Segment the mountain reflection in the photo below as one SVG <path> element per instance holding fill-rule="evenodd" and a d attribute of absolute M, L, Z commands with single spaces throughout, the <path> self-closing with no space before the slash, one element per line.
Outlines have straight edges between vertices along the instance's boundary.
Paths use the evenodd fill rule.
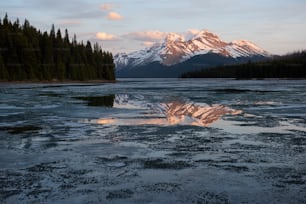
<path fill-rule="evenodd" d="M 182 124 L 186 124 L 198 126 L 206 126 L 216 121 L 224 115 L 230 114 L 232 115 L 239 114 L 243 111 L 230 109 L 230 108 L 223 105 L 216 105 L 208 106 L 210 105 L 205 106 L 189 103 L 171 102 L 173 103 L 167 103 L 165 104 L 166 108 L 166 112 L 165 112 L 167 119 L 168 123 L 171 125 Z"/>
<path fill-rule="evenodd" d="M 135 96 L 131 97 L 127 95 L 116 95 L 114 101 L 113 107 L 120 109 L 132 109 L 145 110 L 140 113 L 138 111 L 133 118 L 128 112 L 126 117 L 117 117 L 101 118 L 92 122 L 104 125 L 110 124 L 123 125 L 184 125 L 203 126 L 207 126 L 212 123 L 216 121 L 225 115 L 234 115 L 242 113 L 242 111 L 232 109 L 224 105 L 217 104 L 213 105 L 199 104 L 177 100 L 177 101 L 172 100 L 171 102 L 159 103 L 151 103 L 146 101 L 143 96 Z"/>

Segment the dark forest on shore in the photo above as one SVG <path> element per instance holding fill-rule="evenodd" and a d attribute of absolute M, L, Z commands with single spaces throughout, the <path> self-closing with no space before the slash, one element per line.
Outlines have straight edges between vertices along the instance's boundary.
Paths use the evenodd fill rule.
<path fill-rule="evenodd" d="M 0 19 L 0 81 L 42 81 L 89 80 L 114 80 L 115 76 L 114 72 L 115 66 L 113 59 L 112 53 L 105 51 L 96 43 L 92 46 L 89 40 L 85 44 L 82 42 L 77 42 L 76 35 L 71 39 L 66 28 L 64 35 L 59 28 L 56 32 L 54 25 L 52 25 L 50 32 L 42 32 L 31 25 L 29 21 L 25 20 L 21 25 L 18 19 L 14 22 L 10 21 L 7 15 L 2 19 Z"/>
<path fill-rule="evenodd" d="M 249 61 L 248 63 L 234 65 L 230 65 L 220 66 L 212 68 L 207 69 L 203 69 L 199 71 L 185 73 L 180 77 L 185 78 L 229 78 L 246 79 L 255 78 L 259 79 L 264 78 L 306 78 L 306 51 L 301 51 L 281 56 L 272 58 L 268 60 L 259 62 L 253 62 Z"/>

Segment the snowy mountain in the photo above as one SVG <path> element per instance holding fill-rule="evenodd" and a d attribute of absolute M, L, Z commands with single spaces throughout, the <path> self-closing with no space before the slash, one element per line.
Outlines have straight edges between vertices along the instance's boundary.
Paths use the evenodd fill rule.
<path fill-rule="evenodd" d="M 135 69 L 145 69 L 143 68 L 151 69 L 149 65 L 154 64 L 155 70 L 157 65 L 161 65 L 159 67 L 169 68 L 176 66 L 197 56 L 201 56 L 209 54 L 213 54 L 214 57 L 219 56 L 222 58 L 221 63 L 215 62 L 211 65 L 220 65 L 226 63 L 239 63 L 239 61 L 253 58 L 264 58 L 269 56 L 270 54 L 257 46 L 251 42 L 245 40 L 235 41 L 228 43 L 223 41 L 216 35 L 206 30 L 204 30 L 196 33 L 191 36 L 186 37 L 186 36 L 175 33 L 169 33 L 162 43 L 158 43 L 148 48 L 130 53 L 131 54 L 120 53 L 114 56 L 117 75 L 121 76 L 120 73 L 126 73 L 130 70 Z M 190 68 L 193 70 L 196 68 Z"/>

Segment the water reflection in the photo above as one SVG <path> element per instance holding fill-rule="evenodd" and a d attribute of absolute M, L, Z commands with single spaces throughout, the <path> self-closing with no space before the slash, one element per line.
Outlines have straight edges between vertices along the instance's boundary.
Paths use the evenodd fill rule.
<path fill-rule="evenodd" d="M 243 111 L 232 109 L 223 105 L 216 104 L 211 106 L 207 105 L 206 106 L 189 103 L 172 102 L 170 103 L 166 103 L 165 106 L 166 106 L 166 110 L 165 115 L 166 113 L 168 123 L 172 125 L 179 124 L 188 124 L 198 126 L 206 126 L 216 121 L 224 115 L 230 114 L 232 115 L 236 115 L 241 113 Z"/>
<path fill-rule="evenodd" d="M 203 126 L 207 126 L 221 118 L 222 116 L 230 114 L 231 115 L 236 115 L 243 112 L 239 110 L 235 110 L 223 105 L 217 104 L 213 105 L 201 104 L 194 103 L 189 101 L 179 100 L 173 100 L 169 102 L 151 103 L 145 100 L 145 97 L 141 96 L 117 95 L 114 98 L 113 108 L 125 109 L 130 110 L 142 110 L 141 112 L 137 111 L 131 112 L 126 112 L 126 115 L 121 115 L 117 117 L 113 116 L 90 121 L 98 124 L 107 125 L 111 124 L 122 125 L 182 125 Z"/>

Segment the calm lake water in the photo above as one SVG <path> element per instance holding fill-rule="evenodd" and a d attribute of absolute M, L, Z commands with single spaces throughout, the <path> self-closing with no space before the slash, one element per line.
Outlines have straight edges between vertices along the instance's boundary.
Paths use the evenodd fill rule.
<path fill-rule="evenodd" d="M 0 84 L 0 203 L 285 203 L 306 203 L 306 81 L 266 80 L 259 81 L 172 79 L 122 79 L 116 84 Z"/>

